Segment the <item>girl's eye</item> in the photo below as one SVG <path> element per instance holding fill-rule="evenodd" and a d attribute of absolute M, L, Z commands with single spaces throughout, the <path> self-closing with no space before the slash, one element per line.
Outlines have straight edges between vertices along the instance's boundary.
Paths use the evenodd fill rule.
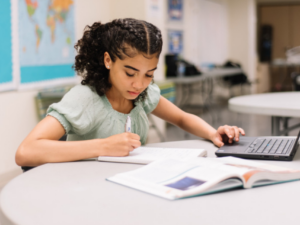
<path fill-rule="evenodd" d="M 133 77 L 134 75 L 135 74 L 130 74 L 126 72 L 126 75 L 130 77 Z"/>
<path fill-rule="evenodd" d="M 153 75 L 147 75 L 146 73 L 146 77 L 151 78 L 153 78 Z"/>

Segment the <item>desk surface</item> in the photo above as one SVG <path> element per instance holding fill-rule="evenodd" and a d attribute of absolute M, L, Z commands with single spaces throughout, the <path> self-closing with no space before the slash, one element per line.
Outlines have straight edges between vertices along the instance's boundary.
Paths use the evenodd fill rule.
<path fill-rule="evenodd" d="M 244 113 L 254 114 L 258 114 L 274 116 L 295 117 L 300 117 L 300 92 L 280 92 L 278 93 L 270 93 L 250 95 L 243 96 L 231 98 L 229 101 L 229 109 L 233 111 Z"/>
<path fill-rule="evenodd" d="M 241 73 L 243 73 L 242 69 L 238 68 L 215 68 L 217 69 L 212 69 L 206 72 L 204 72 L 200 75 L 191 76 L 181 77 L 168 78 L 165 80 L 170 81 L 171 81 L 175 83 L 179 83 L 181 84 L 188 83 L 192 83 L 202 81 L 209 78 L 217 78 L 226 76 L 235 75 Z"/>
<path fill-rule="evenodd" d="M 0 221 L 1 225 L 12 224 L 28 224 L 33 225 L 86 224 L 122 224 L 139 225 L 168 224 L 172 225 L 215 224 L 245 225 L 262 224 L 290 224 L 299 224 L 300 219 L 299 215 L 300 185 L 299 181 L 244 190 L 242 189 L 198 197 L 174 201 L 170 201 L 106 181 L 104 179 L 117 173 L 139 168 L 141 165 L 98 162 L 80 162 L 49 164 L 44 165 L 27 172 L 15 178 L 4 187 L 0 195 Z M 193 141 L 187 141 L 151 144 L 151 146 L 197 148 L 207 148 L 209 157 L 215 157 L 214 152 L 217 148 L 209 142 L 197 140 Z M 269 161 L 267 163 L 300 169 L 300 156 L 299 151 L 292 162 L 279 162 Z"/>

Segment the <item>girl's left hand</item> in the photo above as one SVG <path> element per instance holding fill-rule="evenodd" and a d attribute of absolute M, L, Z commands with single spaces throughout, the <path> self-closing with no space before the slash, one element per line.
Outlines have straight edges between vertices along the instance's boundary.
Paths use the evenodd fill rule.
<path fill-rule="evenodd" d="M 224 145 L 224 143 L 231 143 L 234 141 L 232 140 L 239 141 L 239 136 L 240 132 L 244 137 L 245 133 L 244 130 L 241 128 L 236 127 L 238 126 L 230 126 L 226 125 L 224 126 L 220 126 L 217 130 L 212 136 L 211 140 L 216 146 L 220 147 Z"/>

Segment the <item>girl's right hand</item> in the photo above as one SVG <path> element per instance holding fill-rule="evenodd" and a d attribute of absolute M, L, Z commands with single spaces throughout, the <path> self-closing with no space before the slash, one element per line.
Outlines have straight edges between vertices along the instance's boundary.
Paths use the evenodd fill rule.
<path fill-rule="evenodd" d="M 137 148 L 141 146 L 140 137 L 139 135 L 132 133 L 126 132 L 124 133 L 123 133 L 111 136 L 105 139 L 104 144 L 104 150 L 101 155 L 102 156 L 128 156 L 130 152 Z"/>

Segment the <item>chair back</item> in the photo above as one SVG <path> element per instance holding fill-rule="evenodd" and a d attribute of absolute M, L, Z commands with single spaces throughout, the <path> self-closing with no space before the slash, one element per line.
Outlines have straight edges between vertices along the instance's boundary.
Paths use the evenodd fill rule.
<path fill-rule="evenodd" d="M 50 88 L 44 89 L 38 92 L 37 96 L 35 97 L 35 101 L 36 109 L 39 120 L 41 120 L 45 118 L 48 107 L 52 104 L 60 101 L 66 92 L 67 92 L 73 87 L 71 86 L 63 86 L 65 87 L 60 87 Z M 36 167 L 21 166 L 22 169 L 24 173 L 25 172 L 34 168 Z M 59 141 L 65 141 L 66 139 L 66 135 L 65 135 L 59 139 L 61 140 Z"/>
<path fill-rule="evenodd" d="M 300 74 L 297 72 L 293 72 L 291 76 L 292 76 L 293 85 L 294 91 L 300 91 Z"/>
<path fill-rule="evenodd" d="M 155 82 L 158 86 L 159 87 L 161 92 L 161 96 L 165 97 L 168 100 L 173 103 L 175 103 L 176 97 L 176 93 L 175 84 L 173 82 L 167 81 L 158 81 L 160 82 Z"/>

